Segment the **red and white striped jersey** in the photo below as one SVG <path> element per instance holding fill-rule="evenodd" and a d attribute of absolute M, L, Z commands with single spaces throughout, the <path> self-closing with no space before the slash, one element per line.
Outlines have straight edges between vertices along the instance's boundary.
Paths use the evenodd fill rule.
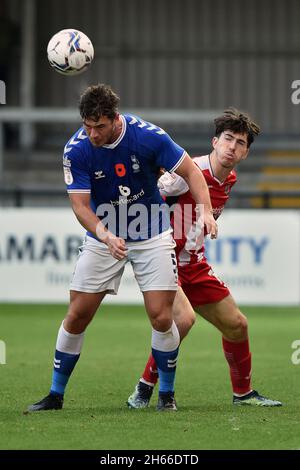
<path fill-rule="evenodd" d="M 196 225 L 196 220 L 197 214 L 195 210 L 196 204 L 184 179 L 174 173 L 166 173 L 158 180 L 158 185 L 161 195 L 166 197 L 175 196 L 179 196 L 172 221 L 174 232 L 174 238 L 176 242 L 176 252 L 179 266 L 196 263 L 202 260 L 204 255 L 204 237 L 207 233 L 199 230 L 199 224 Z M 237 180 L 236 173 L 233 169 L 228 177 L 222 182 L 217 179 L 214 175 L 211 167 L 209 155 L 194 157 L 193 160 L 201 170 L 204 176 L 208 186 L 210 194 L 214 217 L 216 219 L 220 216 L 229 197 L 230 190 Z"/>

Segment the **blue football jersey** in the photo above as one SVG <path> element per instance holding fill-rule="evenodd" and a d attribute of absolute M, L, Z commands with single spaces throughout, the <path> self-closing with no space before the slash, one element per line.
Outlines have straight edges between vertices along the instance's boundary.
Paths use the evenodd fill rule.
<path fill-rule="evenodd" d="M 177 168 L 186 156 L 184 149 L 177 145 L 163 129 L 132 115 L 121 115 L 122 125 L 122 132 L 116 141 L 111 144 L 98 147 L 92 145 L 84 129 L 80 128 L 71 138 L 65 146 L 63 163 L 65 179 L 68 193 L 91 193 L 91 207 L 106 227 L 116 235 L 128 241 L 133 241 L 149 239 L 168 229 L 170 225 L 168 210 L 160 195 L 157 185 L 158 171 L 162 167 L 171 172 Z"/>

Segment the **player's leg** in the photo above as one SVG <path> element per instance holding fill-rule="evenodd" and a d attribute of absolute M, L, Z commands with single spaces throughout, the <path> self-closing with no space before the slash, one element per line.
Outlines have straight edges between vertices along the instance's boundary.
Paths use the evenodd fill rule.
<path fill-rule="evenodd" d="M 52 382 L 50 390 L 50 394 L 63 398 L 67 384 L 80 355 L 83 343 L 84 335 L 86 328 L 91 321 L 107 292 L 95 293 L 87 293 L 71 291 L 70 296 L 71 300 L 67 315 L 60 328 L 58 333 L 54 361 L 54 368 L 52 378 Z"/>
<path fill-rule="evenodd" d="M 80 356 L 83 343 L 85 329 L 91 321 L 105 295 L 105 292 L 97 293 L 87 293 L 72 291 L 70 293 L 70 303 L 67 315 L 59 329 L 56 344 L 51 385 L 49 394 L 45 398 L 29 407 L 28 411 L 37 411 L 53 409 L 61 409 L 63 405 L 63 400 L 66 386 Z"/>
<path fill-rule="evenodd" d="M 231 381 L 234 394 L 241 395 L 251 392 L 251 354 L 249 350 L 248 327 L 246 318 L 239 310 L 231 295 L 229 295 L 218 302 L 207 304 L 194 308 L 204 318 L 215 326 L 222 334 L 222 339 L 224 354 L 229 365 Z"/>
<path fill-rule="evenodd" d="M 141 377 L 133 392 L 128 399 L 127 403 L 130 408 L 144 408 L 148 406 L 155 386 L 158 380 L 158 369 L 154 358 L 151 352 Z M 190 304 L 181 287 L 179 287 L 176 293 L 174 302 L 172 308 L 173 318 L 179 331 L 180 341 L 181 342 L 193 325 L 195 321 L 195 313 Z"/>
<path fill-rule="evenodd" d="M 91 321 L 107 292 L 112 293 L 116 293 L 118 289 L 126 260 L 119 261 L 113 258 L 109 253 L 108 249 L 95 240 L 88 238 L 78 258 L 73 278 L 71 284 L 70 299 L 70 303 L 67 315 L 62 324 L 59 330 L 57 338 L 51 387 L 49 395 L 39 402 L 32 405 L 27 409 L 30 411 L 37 411 L 51 409 L 61 409 L 63 404 L 63 399 L 66 386 L 80 355 L 83 343 L 85 329 Z"/>
<path fill-rule="evenodd" d="M 241 396 L 245 405 L 250 393 L 251 404 L 257 404 L 267 406 L 277 406 L 281 402 L 265 399 L 251 389 L 251 355 L 249 347 L 248 326 L 246 317 L 242 314 L 231 295 L 229 290 L 222 280 L 218 278 L 204 258 L 201 262 L 194 265 L 184 267 L 179 270 L 179 274 L 183 290 L 196 311 L 221 331 L 224 354 L 229 366 L 231 380 L 234 396 L 234 403 L 237 404 L 237 400 L 242 400 Z"/>
<path fill-rule="evenodd" d="M 188 333 L 195 323 L 196 317 L 194 310 L 191 305 L 187 297 L 181 287 L 179 287 L 176 293 L 175 300 L 174 300 L 172 312 L 173 312 L 173 317 L 178 329 L 180 337 L 180 342 L 186 337 Z"/>
<path fill-rule="evenodd" d="M 172 309 L 173 317 L 179 332 L 180 342 L 182 341 L 192 327 L 195 321 L 196 315 L 181 287 L 178 287 Z M 149 357 L 140 380 L 140 382 L 149 386 L 147 387 L 140 386 L 147 392 L 148 391 L 149 398 L 148 401 L 150 400 L 153 388 L 157 382 L 158 378 L 158 373 L 156 363 L 152 353 L 149 356 Z M 147 393 L 144 393 L 144 397 L 146 400 Z"/>
<path fill-rule="evenodd" d="M 215 326 L 222 334 L 223 351 L 229 367 L 233 393 L 233 404 L 268 406 L 280 406 L 281 402 L 268 399 L 260 395 L 251 388 L 251 353 L 249 348 L 248 325 L 246 317 L 242 314 L 231 295 L 229 295 L 218 302 L 198 306 L 194 308 L 200 315 Z"/>
<path fill-rule="evenodd" d="M 172 307 L 175 296 L 175 291 L 150 291 L 143 292 L 145 305 L 152 327 L 152 354 L 157 365 L 158 374 L 160 379 L 158 408 L 176 409 L 174 398 L 174 389 L 175 375 L 179 345 L 180 341 L 178 330 L 172 316 Z"/>
<path fill-rule="evenodd" d="M 174 388 L 176 365 L 179 343 L 180 342 L 178 330 L 173 319 L 172 308 L 177 288 L 177 275 L 176 260 L 174 250 L 174 242 L 170 233 L 164 233 L 161 237 L 137 244 L 133 244 L 128 250 L 128 257 L 132 264 L 137 281 L 144 296 L 145 305 L 152 327 L 152 353 L 156 361 L 160 382 L 158 409 L 165 409 L 176 410 L 176 406 L 174 398 Z"/>
<path fill-rule="evenodd" d="M 202 315 L 207 320 L 220 330 L 223 335 L 223 345 L 225 356 L 228 362 L 234 356 L 234 365 L 230 368 L 231 377 L 234 393 L 242 394 L 250 391 L 251 359 L 249 348 L 247 321 L 246 317 L 241 313 L 233 299 L 227 287 L 222 280 L 217 277 L 208 263 L 204 259 L 199 263 L 181 268 L 179 272 L 183 290 L 196 311 Z"/>
<path fill-rule="evenodd" d="M 241 342 L 248 339 L 248 325 L 247 318 L 241 313 L 232 296 L 230 294 L 220 301 L 194 307 L 195 311 L 221 331 L 224 338 L 225 339 L 232 342 Z"/>

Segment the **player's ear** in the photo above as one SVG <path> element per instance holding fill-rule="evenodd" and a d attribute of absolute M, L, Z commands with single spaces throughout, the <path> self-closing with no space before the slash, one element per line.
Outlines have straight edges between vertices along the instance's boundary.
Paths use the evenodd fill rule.
<path fill-rule="evenodd" d="M 219 137 L 214 136 L 212 139 L 212 146 L 214 149 L 219 139 L 217 138 Z"/>
<path fill-rule="evenodd" d="M 247 157 L 249 153 L 250 148 L 248 147 L 246 152 L 245 153 L 242 158 L 242 160 L 245 160 Z"/>

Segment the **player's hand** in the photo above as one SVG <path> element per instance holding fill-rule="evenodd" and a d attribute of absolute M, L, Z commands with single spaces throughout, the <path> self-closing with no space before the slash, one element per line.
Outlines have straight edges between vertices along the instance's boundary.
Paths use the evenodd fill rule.
<path fill-rule="evenodd" d="M 104 229 L 102 225 L 98 224 L 96 231 L 97 236 L 101 241 L 107 245 L 110 252 L 113 257 L 119 260 L 124 259 L 127 255 L 127 250 L 126 248 L 124 239 L 118 237 L 109 231 Z"/>
<path fill-rule="evenodd" d="M 204 213 L 204 223 L 206 227 L 207 233 L 210 234 L 210 238 L 212 239 L 216 239 L 218 235 L 218 227 L 216 222 L 211 211 L 209 210 L 205 210 Z"/>
<path fill-rule="evenodd" d="M 119 260 L 124 259 L 127 255 L 127 251 L 124 239 L 115 236 L 111 234 L 111 236 L 108 236 L 104 242 L 107 245 L 110 252 L 113 257 Z"/>

